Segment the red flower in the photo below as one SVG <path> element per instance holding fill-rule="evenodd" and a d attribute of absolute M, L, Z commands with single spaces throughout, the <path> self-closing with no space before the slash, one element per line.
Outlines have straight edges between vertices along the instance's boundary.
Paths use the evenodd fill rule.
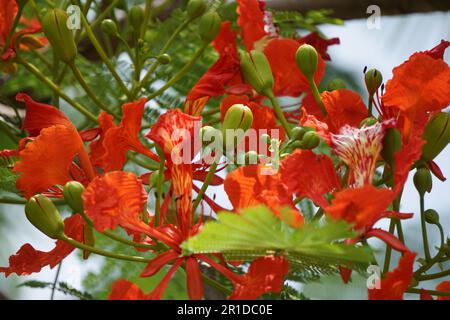
<path fill-rule="evenodd" d="M 123 279 L 119 279 L 114 283 L 112 287 L 111 292 L 108 297 L 109 300 L 145 300 L 148 298 L 137 285 L 133 283 Z"/>
<path fill-rule="evenodd" d="M 440 283 L 436 288 L 437 291 L 450 292 L 450 281 L 444 281 Z M 450 297 L 448 296 L 440 296 L 439 295 L 438 300 L 450 300 Z"/>
<path fill-rule="evenodd" d="M 335 170 L 332 160 L 327 155 L 317 155 L 308 150 L 297 150 L 292 154 L 283 159 L 281 167 L 281 179 L 285 184 L 291 194 L 295 193 L 297 197 L 301 197 L 305 196 L 309 198 L 318 205 L 324 207 L 328 205 L 328 201 L 325 197 L 326 194 L 341 189 L 339 178 Z"/>
<path fill-rule="evenodd" d="M 288 273 L 289 266 L 287 260 L 282 256 L 275 257 L 273 256 L 269 256 L 256 259 L 251 263 L 247 273 L 235 283 L 235 287 L 229 298 L 231 300 L 245 300 L 256 299 L 263 294 L 270 292 L 278 293 L 281 291 L 284 280 L 284 276 Z"/>
<path fill-rule="evenodd" d="M 18 276 L 24 275 L 28 275 L 32 273 L 40 272 L 42 268 L 49 266 L 53 268 L 57 265 L 74 250 L 74 247 L 61 240 L 57 240 L 54 249 L 48 252 L 45 252 L 34 249 L 30 244 L 26 244 L 14 255 L 9 258 L 9 267 L 1 267 L 0 272 L 3 272 L 7 276 L 15 272 Z M 66 235 L 80 242 L 83 242 L 84 219 L 78 214 L 72 216 L 64 221 Z"/>
<path fill-rule="evenodd" d="M 394 270 L 388 273 L 385 278 L 381 280 L 381 285 L 380 289 L 368 289 L 369 300 L 402 300 L 405 292 L 408 288 L 413 278 L 413 267 L 414 261 L 416 254 L 411 252 L 407 252 L 400 259 L 398 267 Z"/>

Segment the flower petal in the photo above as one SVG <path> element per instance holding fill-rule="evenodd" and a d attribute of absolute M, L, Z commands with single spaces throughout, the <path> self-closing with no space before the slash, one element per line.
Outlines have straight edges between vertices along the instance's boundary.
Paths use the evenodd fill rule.
<path fill-rule="evenodd" d="M 121 279 L 113 283 L 112 287 L 111 292 L 108 297 L 108 300 L 147 300 L 147 298 L 143 291 L 135 284 L 129 281 Z"/>

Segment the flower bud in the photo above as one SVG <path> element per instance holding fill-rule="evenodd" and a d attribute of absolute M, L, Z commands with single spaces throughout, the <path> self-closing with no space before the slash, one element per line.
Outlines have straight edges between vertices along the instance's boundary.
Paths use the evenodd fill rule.
<path fill-rule="evenodd" d="M 233 130 L 242 129 L 244 132 L 251 128 L 253 121 L 253 116 L 252 112 L 250 108 L 242 104 L 235 104 L 229 108 L 225 115 L 223 123 L 223 131 L 226 132 L 226 130 L 231 129 Z"/>
<path fill-rule="evenodd" d="M 219 32 L 221 27 L 221 19 L 217 12 L 213 11 L 212 11 L 203 15 L 200 21 L 199 26 L 199 34 L 202 40 L 206 43 L 208 43 L 215 39 L 215 38 Z"/>
<path fill-rule="evenodd" d="M 301 141 L 303 145 L 303 149 L 313 149 L 317 147 L 320 143 L 320 138 L 316 131 L 309 131 L 304 134 L 302 141 Z"/>
<path fill-rule="evenodd" d="M 365 119 L 360 123 L 360 127 L 369 127 L 374 125 L 379 121 L 375 118 L 373 117 L 369 117 Z"/>
<path fill-rule="evenodd" d="M 84 209 L 82 197 L 82 193 L 83 193 L 85 189 L 83 185 L 80 183 L 76 181 L 72 181 L 67 183 L 64 187 L 63 192 L 64 199 L 66 203 L 70 206 L 74 213 L 84 213 Z"/>
<path fill-rule="evenodd" d="M 115 22 L 113 20 L 109 19 L 106 19 L 102 21 L 101 26 L 102 31 L 106 34 L 113 37 L 117 37 L 119 35 L 117 26 Z"/>
<path fill-rule="evenodd" d="M 42 27 L 45 34 L 48 40 L 52 46 L 58 58 L 64 62 L 68 63 L 73 62 L 77 54 L 77 48 L 74 39 L 72 31 L 68 29 L 67 25 L 68 15 L 64 10 L 56 8 L 47 11 L 42 20 Z"/>
<path fill-rule="evenodd" d="M 306 78 L 311 79 L 313 78 L 318 66 L 318 54 L 316 50 L 312 45 L 304 44 L 298 48 L 296 54 L 296 58 L 297 64 L 302 72 Z"/>
<path fill-rule="evenodd" d="M 440 154 L 443 149 L 450 143 L 450 115 L 445 112 L 440 112 L 432 117 L 429 121 L 426 128 L 424 133 L 423 138 L 426 142 L 422 150 L 422 159 L 426 161 L 430 161 Z"/>
<path fill-rule="evenodd" d="M 400 133 L 397 129 L 393 128 L 389 128 L 388 130 L 387 128 L 385 135 L 383 139 L 383 148 L 381 152 L 381 154 L 384 160 L 392 167 L 395 161 L 395 153 L 399 151 L 401 149 L 402 143 L 402 138 Z"/>
<path fill-rule="evenodd" d="M 204 0 L 190 0 L 187 6 L 187 15 L 189 20 L 193 20 L 203 15 L 206 11 L 207 10 L 207 6 Z"/>
<path fill-rule="evenodd" d="M 346 85 L 344 81 L 345 80 L 339 79 L 334 79 L 329 82 L 327 87 L 327 91 L 333 91 L 341 89 L 346 89 Z"/>
<path fill-rule="evenodd" d="M 306 131 L 303 127 L 297 126 L 298 127 L 294 127 L 291 131 L 291 140 L 295 141 L 296 140 L 302 140 L 306 132 Z"/>
<path fill-rule="evenodd" d="M 252 86 L 254 90 L 263 95 L 268 96 L 272 94 L 274 84 L 274 80 L 270 64 L 267 58 L 263 52 L 255 50 L 253 50 L 249 53 L 245 52 L 241 53 L 241 70 L 242 74 L 246 81 Z"/>
<path fill-rule="evenodd" d="M 429 209 L 424 212 L 425 220 L 427 223 L 431 224 L 435 224 L 435 225 L 439 224 L 439 214 L 433 209 Z"/>
<path fill-rule="evenodd" d="M 64 233 L 64 223 L 57 209 L 51 200 L 43 195 L 37 195 L 28 200 L 25 206 L 25 210 L 26 216 L 31 223 L 39 230 L 51 238 L 55 239 L 59 239 Z"/>
<path fill-rule="evenodd" d="M 202 143 L 203 147 L 208 147 L 211 143 L 216 142 L 215 139 L 222 139 L 222 133 L 218 130 L 213 127 L 209 126 L 205 126 L 200 129 L 200 136 L 202 140 Z"/>
<path fill-rule="evenodd" d="M 430 171 L 426 168 L 418 168 L 415 174 L 413 179 L 414 183 L 415 186 L 420 195 L 423 196 L 426 192 L 430 193 L 432 188 L 432 177 Z"/>
<path fill-rule="evenodd" d="M 159 172 L 159 170 L 156 170 L 152 173 L 151 174 L 149 180 L 149 186 L 152 188 L 156 187 L 156 186 L 158 182 Z"/>
<path fill-rule="evenodd" d="M 128 17 L 129 20 L 131 25 L 135 31 L 140 31 L 143 23 L 145 14 L 143 9 L 142 8 L 142 7 L 135 5 L 137 6 L 134 6 L 129 10 Z"/>
<path fill-rule="evenodd" d="M 163 65 L 165 65 L 171 63 L 172 59 L 171 56 L 165 53 L 166 54 L 162 54 L 156 57 L 158 62 Z"/>
<path fill-rule="evenodd" d="M 383 78 L 381 72 L 376 69 L 371 69 L 366 72 L 365 76 L 365 80 L 366 86 L 370 96 L 373 96 L 382 84 L 383 82 Z"/>

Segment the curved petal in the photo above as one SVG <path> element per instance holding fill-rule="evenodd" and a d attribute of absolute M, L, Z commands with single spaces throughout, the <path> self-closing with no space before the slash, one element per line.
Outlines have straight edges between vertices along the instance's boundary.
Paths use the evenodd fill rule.
<path fill-rule="evenodd" d="M 203 294 L 204 290 L 200 267 L 198 261 L 194 258 L 190 257 L 186 259 L 186 265 L 187 285 L 188 295 L 191 300 L 200 300 L 203 298 Z"/>
<path fill-rule="evenodd" d="M 17 187 L 28 198 L 39 192 L 45 192 L 51 187 L 58 184 L 63 185 L 72 179 L 70 173 L 70 167 L 75 156 L 85 152 L 84 146 L 78 133 L 72 129 L 61 125 L 56 125 L 42 130 L 40 135 L 33 141 L 27 143 L 24 149 L 20 151 L 20 159 L 16 164 L 13 171 L 20 174 L 20 178 L 17 181 Z M 63 150 L 59 146 L 64 146 Z"/>
<path fill-rule="evenodd" d="M 239 16 L 237 21 L 241 31 L 241 37 L 248 51 L 253 50 L 255 42 L 268 35 L 265 30 L 264 11 L 257 0 L 237 0 L 238 5 L 237 12 Z"/>
<path fill-rule="evenodd" d="M 170 262 L 178 258 L 180 254 L 172 250 L 169 250 L 159 255 L 150 261 L 140 276 L 143 277 L 149 277 L 154 275 L 160 271 L 162 267 L 163 267 Z"/>
<path fill-rule="evenodd" d="M 108 300 L 147 300 L 147 298 L 143 291 L 135 284 L 127 280 L 123 279 L 120 279 L 113 283 L 112 287 L 111 292 L 108 297 Z"/>

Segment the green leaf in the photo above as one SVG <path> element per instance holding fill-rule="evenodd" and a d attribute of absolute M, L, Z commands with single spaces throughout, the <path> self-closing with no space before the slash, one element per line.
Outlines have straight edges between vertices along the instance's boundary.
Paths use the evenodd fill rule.
<path fill-rule="evenodd" d="M 0 167 L 0 191 L 4 191 L 18 194 L 19 192 L 16 187 L 16 181 L 18 178 L 18 174 L 14 173 L 9 169 L 4 167 Z"/>
<path fill-rule="evenodd" d="M 223 212 L 218 214 L 218 221 L 207 222 L 201 233 L 183 243 L 182 247 L 185 254 L 200 253 L 222 253 L 229 258 L 250 260 L 257 257 L 282 252 L 291 263 L 292 270 L 308 273 L 310 278 L 323 273 L 327 274 L 336 272 L 339 265 L 353 266 L 369 263 L 373 258 L 371 250 L 366 246 L 345 245 L 342 240 L 355 237 L 356 235 L 348 224 L 342 221 L 309 222 L 299 228 L 293 228 L 275 216 L 267 207 L 259 206 L 244 210 L 241 214 Z"/>

